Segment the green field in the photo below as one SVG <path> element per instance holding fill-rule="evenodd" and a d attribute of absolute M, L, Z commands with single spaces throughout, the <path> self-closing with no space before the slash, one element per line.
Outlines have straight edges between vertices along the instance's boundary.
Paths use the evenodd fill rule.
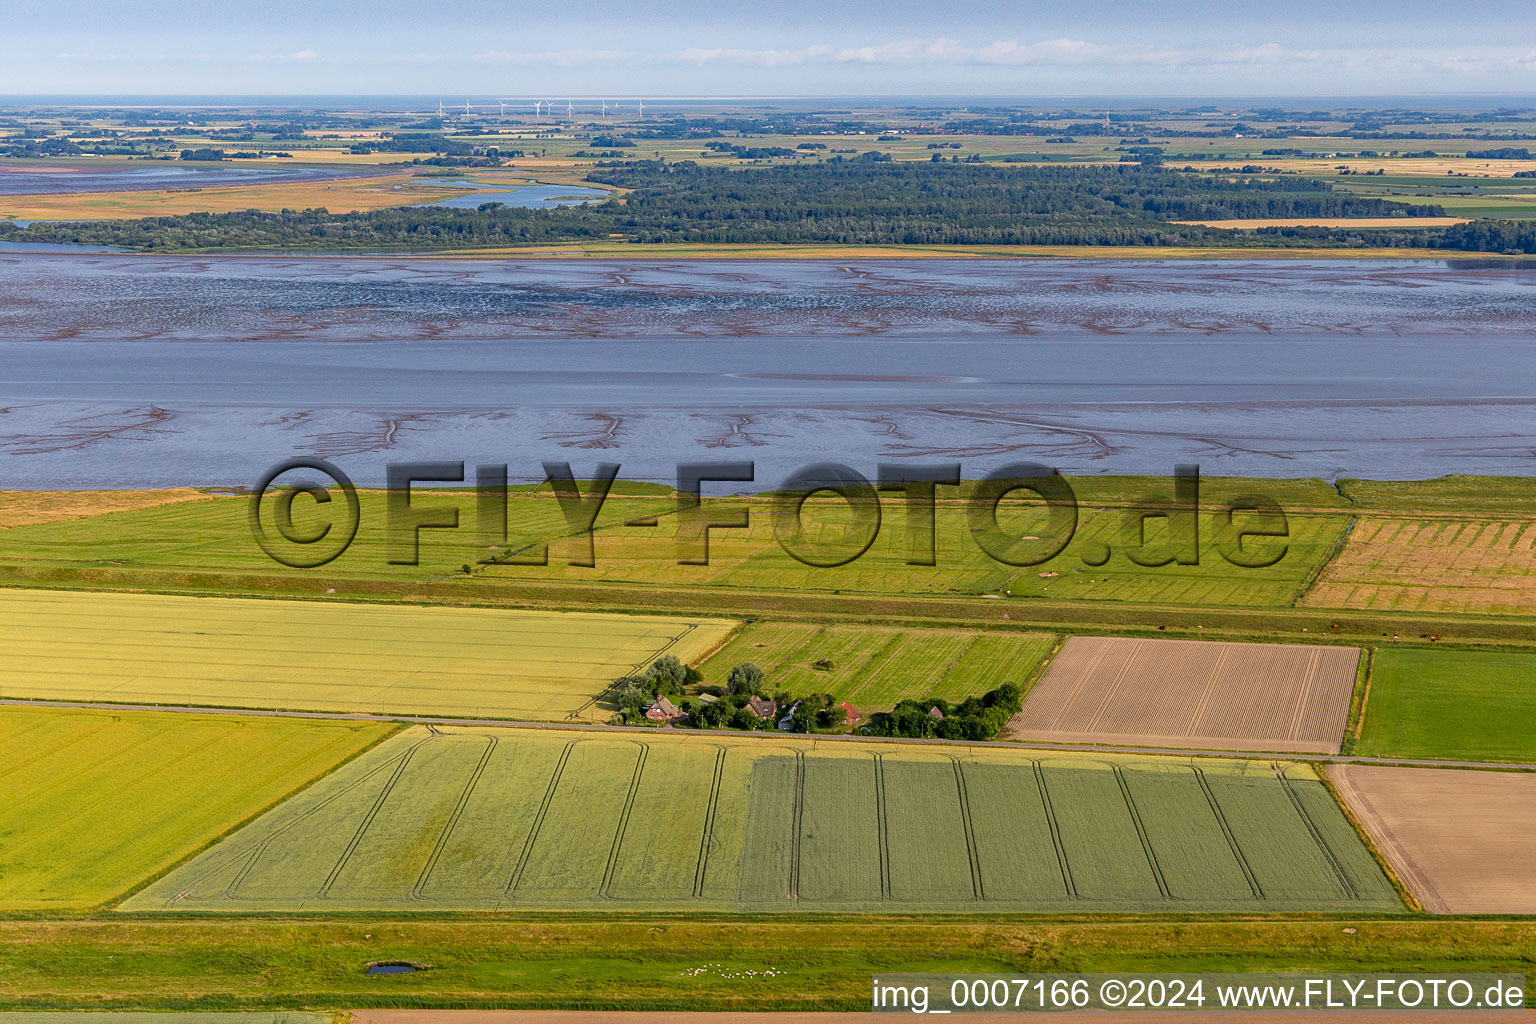
<path fill-rule="evenodd" d="M 549 489 L 512 493 L 507 503 L 507 541 L 501 542 L 499 524 L 490 519 L 491 534 L 483 536 L 474 493 L 463 491 L 413 492 L 413 506 L 419 509 L 457 511 L 460 525 L 458 529 L 427 529 L 420 532 L 420 565 L 390 564 L 385 495 L 376 491 L 359 492 L 359 530 L 346 552 L 322 570 L 290 569 L 269 558 L 252 539 L 246 499 L 229 498 L 108 513 L 59 523 L 44 523 L 0 530 L 0 565 L 45 565 L 100 569 L 149 569 L 167 572 L 167 585 L 195 573 L 254 574 L 301 579 L 320 575 L 367 579 L 427 579 L 462 572 L 462 566 L 498 554 L 529 550 L 541 541 L 571 532 Z M 619 482 L 602 508 L 598 528 L 673 508 L 675 504 L 662 487 Z M 317 506 L 307 498 L 293 502 L 295 532 L 308 532 L 330 521 L 340 522 L 340 496 L 328 506 Z M 585 553 L 577 542 L 555 541 L 549 555 L 555 561 Z M 269 500 L 262 506 L 269 533 L 275 503 Z"/>
<path fill-rule="evenodd" d="M 0 590 L 0 696 L 15 698 L 430 715 L 607 721 L 613 710 L 598 702 L 617 677 L 636 671 L 666 652 L 691 661 L 719 642 L 735 624 L 725 620 L 127 594 Z"/>
<path fill-rule="evenodd" d="M 864 711 L 888 709 L 903 699 L 942 698 L 953 702 L 984 693 L 1006 682 L 1023 683 L 1054 645 L 1053 634 L 893 628 L 758 622 L 748 625 L 700 666 L 706 684 L 723 684 L 732 666 L 750 660 L 765 670 L 767 692 L 828 692 Z M 831 668 L 816 669 L 819 660 L 831 661 Z"/>
<path fill-rule="evenodd" d="M 869 551 L 846 565 L 828 568 L 803 564 L 784 551 L 775 538 L 775 506 L 761 500 L 750 503 L 751 525 L 747 530 L 716 530 L 710 540 L 709 565 L 678 565 L 677 517 L 664 516 L 655 527 L 615 525 L 596 536 L 596 568 L 493 566 L 485 574 L 492 578 L 666 585 L 785 591 L 884 594 L 985 594 L 1062 599 L 1197 605 L 1283 606 L 1291 604 L 1334 546 L 1348 520 L 1345 515 L 1291 515 L 1289 547 L 1275 565 L 1263 568 L 1237 568 L 1222 558 L 1215 545 L 1215 513 L 1201 513 L 1202 544 L 1199 565 L 1142 566 L 1126 556 L 1123 534 L 1126 509 L 1082 507 L 1073 540 L 1054 558 L 1022 568 L 993 558 L 976 544 L 963 506 L 939 506 L 935 518 L 935 566 L 908 565 L 911 542 L 903 511 L 894 500 Z M 808 547 L 834 553 L 856 549 L 846 504 L 808 502 L 803 520 Z M 1025 545 L 1043 550 L 1054 533 L 1041 510 L 1021 504 L 1005 508 L 998 521 L 1012 538 L 1042 538 Z M 1147 529 L 1147 544 L 1154 548 L 1161 544 L 1162 521 L 1154 518 Z M 1110 559 L 1100 567 L 1087 564 L 1108 547 Z M 1276 543 L 1260 538 L 1248 544 L 1259 549 Z"/>
<path fill-rule="evenodd" d="M 870 976 L 895 972 L 1014 974 L 1068 973 L 1281 972 L 1401 973 L 1406 963 L 1423 973 L 1528 972 L 1536 924 L 1528 920 L 1456 920 L 1403 915 L 1313 919 L 1211 918 L 1144 919 L 850 918 L 794 917 L 680 920 L 674 915 L 573 914 L 432 920 L 421 915 L 327 921 L 221 917 L 0 921 L 0 1006 L 197 1008 L 372 1007 L 673 1011 L 814 1010 L 868 1011 Z M 429 964 L 433 969 L 411 975 L 367 976 L 365 965 L 385 958 Z M 159 1013 L 152 1024 L 198 1024 Z M 266 1017 L 251 1014 L 249 1024 L 272 1024 Z"/>
<path fill-rule="evenodd" d="M 70 910 L 92 907 L 119 896 L 389 732 L 383 724 L 141 712 L 121 712 L 0 706 L 0 775 L 6 796 L 0 803 L 0 910 Z"/>
<path fill-rule="evenodd" d="M 286 569 L 263 554 L 251 537 L 245 500 L 201 501 L 0 530 L 0 580 L 7 566 L 34 573 L 51 569 L 90 570 L 96 584 L 111 585 L 114 574 L 152 573 L 157 587 L 194 587 L 217 574 L 217 589 L 240 589 L 243 576 L 252 592 L 270 589 L 270 580 L 458 580 L 471 599 L 475 582 L 461 571 L 468 563 L 478 579 L 880 594 L 985 594 L 1186 605 L 1284 606 L 1293 603 L 1348 523 L 1339 495 L 1316 481 L 1265 481 L 1262 490 L 1316 511 L 1291 514 L 1289 547 L 1275 565 L 1265 568 L 1235 568 L 1216 551 L 1215 512 L 1202 512 L 1200 564 L 1145 567 L 1126 557 L 1124 508 L 1094 506 L 1136 499 L 1144 490 L 1168 487 L 1153 480 L 1083 481 L 1079 522 L 1071 543 L 1049 562 L 1025 567 L 999 562 L 983 551 L 971 535 L 963 504 L 940 504 L 936 518 L 936 565 L 909 565 L 910 536 L 900 498 L 888 497 L 879 534 L 867 553 L 843 567 L 823 568 L 802 564 L 783 551 L 773 535 L 777 505 L 766 499 L 751 500 L 751 529 L 713 531 L 708 566 L 680 565 L 675 515 L 661 514 L 655 526 L 625 525 L 676 508 L 674 498 L 652 494 L 610 496 L 597 525 L 594 567 L 569 564 L 585 553 L 585 540 L 573 539 L 556 503 L 543 493 L 515 495 L 508 505 L 508 542 L 491 546 L 480 534 L 473 495 L 464 492 L 416 494 L 418 506 L 459 509 L 460 529 L 421 531 L 421 566 L 389 565 L 383 496 L 366 492 L 360 496 L 362 525 L 355 543 L 337 560 L 317 570 Z M 850 535 L 846 504 L 812 500 L 805 505 L 805 537 L 820 550 L 840 551 Z M 998 518 L 1013 537 L 1052 536 L 1039 509 L 1008 499 Z M 548 566 L 482 565 L 491 556 L 524 555 L 551 539 Z M 1257 484 L 1214 479 L 1207 484 L 1207 501 Z M 308 500 L 294 505 L 301 530 L 322 521 Z M 1147 531 L 1148 544 L 1158 546 L 1162 521 L 1154 518 Z M 712 511 L 741 507 L 731 499 L 710 499 Z M 1257 537 L 1248 546 L 1278 551 L 1278 542 Z M 1107 546 L 1111 557 L 1100 567 L 1086 564 Z"/>
<path fill-rule="evenodd" d="M 1536 653 L 1521 653 L 1424 648 L 1380 649 L 1375 655 L 1361 735 L 1355 750 L 1361 755 L 1536 763 Z"/>
<path fill-rule="evenodd" d="M 1266 763 L 1121 756 L 1039 755 L 989 748 L 926 751 L 913 745 L 816 742 L 724 736 L 597 737 L 523 730 L 416 728 L 382 745 L 128 900 L 122 909 L 238 912 L 439 909 L 542 909 L 809 911 L 1171 911 L 1400 910 L 1396 894 L 1311 770 L 1293 766 L 1281 777 Z"/>

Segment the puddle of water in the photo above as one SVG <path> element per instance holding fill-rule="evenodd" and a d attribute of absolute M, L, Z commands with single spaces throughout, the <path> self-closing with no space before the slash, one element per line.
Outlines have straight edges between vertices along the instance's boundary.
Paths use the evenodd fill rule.
<path fill-rule="evenodd" d="M 369 965 L 366 972 L 369 975 L 388 975 L 414 973 L 423 969 L 412 964 L 395 962 L 393 963 L 378 963 Z"/>

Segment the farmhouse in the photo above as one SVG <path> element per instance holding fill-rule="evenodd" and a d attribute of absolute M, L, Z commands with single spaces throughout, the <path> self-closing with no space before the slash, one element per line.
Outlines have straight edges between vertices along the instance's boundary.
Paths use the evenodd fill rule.
<path fill-rule="evenodd" d="M 645 710 L 645 718 L 650 721 L 670 723 L 686 717 L 686 713 L 682 711 L 673 704 L 664 696 L 658 695 L 656 701 Z"/>
<path fill-rule="evenodd" d="M 776 702 L 770 699 L 753 696 L 747 701 L 747 708 L 760 720 L 770 720 L 775 718 L 778 710 Z"/>

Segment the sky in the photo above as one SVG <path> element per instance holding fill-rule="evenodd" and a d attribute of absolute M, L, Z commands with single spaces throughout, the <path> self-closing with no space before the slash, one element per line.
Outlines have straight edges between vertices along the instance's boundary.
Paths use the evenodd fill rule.
<path fill-rule="evenodd" d="M 1182 0 L 760 0 L 750 4 L 724 0 L 579 0 L 575 3 L 475 0 L 431 4 L 389 0 L 0 0 L 0 94 L 100 94 L 441 95 L 447 98 L 741 96 L 1383 96 L 1453 93 L 1536 94 L 1536 3 L 1531 0 Z"/>

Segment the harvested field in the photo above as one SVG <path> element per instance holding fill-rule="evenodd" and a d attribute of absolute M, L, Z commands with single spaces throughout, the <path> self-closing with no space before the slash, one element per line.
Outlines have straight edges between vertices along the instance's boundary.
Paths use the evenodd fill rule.
<path fill-rule="evenodd" d="M 1428 759 L 1517 762 L 1536 764 L 1536 733 L 1530 726 L 1536 719 L 1536 653 L 1460 650 L 1439 648 L 1384 648 L 1376 651 L 1360 737 L 1355 754 Z"/>
<path fill-rule="evenodd" d="M 910 629 L 758 622 L 746 627 L 700 666 L 707 684 L 724 684 L 732 666 L 750 660 L 764 669 L 768 691 L 829 692 L 865 711 L 885 710 L 904 699 L 940 698 L 955 701 L 987 692 L 1006 682 L 1023 683 L 1048 652 L 1055 638 L 1051 634 L 930 629 Z"/>
<path fill-rule="evenodd" d="M 413 175 L 393 172 L 379 176 L 235 186 L 8 196 L 0 200 L 0 216 L 26 220 L 106 220 L 179 215 L 198 212 L 220 213 L 252 209 L 272 212 L 323 207 L 337 214 L 425 203 L 472 193 L 474 189 L 461 189 L 413 183 Z"/>
<path fill-rule="evenodd" d="M 0 696 L 14 698 L 533 719 L 606 721 L 613 711 L 597 702 L 614 681 L 668 652 L 691 661 L 719 642 L 735 624 L 725 620 L 120 594 L 0 590 Z"/>
<path fill-rule="evenodd" d="M 1441 518 L 1381 518 L 1361 518 L 1335 558 L 1328 564 L 1301 602 L 1308 606 L 1375 610 L 1529 614 L 1536 611 L 1536 526 L 1528 520 L 1476 520 Z"/>
<path fill-rule="evenodd" d="M 1348 716 L 1360 653 L 1356 648 L 1097 637 L 1070 637 L 1005 730 L 1006 738 L 1050 742 L 1318 753 L 1339 753 Z"/>
<path fill-rule="evenodd" d="M 1326 769 L 1342 797 L 1410 891 L 1430 912 L 1466 914 L 1536 914 L 1536 773 L 1412 768 L 1342 764 Z"/>
<path fill-rule="evenodd" d="M 86 909 L 117 897 L 389 732 L 391 725 L 375 723 L 0 706 L 0 776 L 7 796 L 0 803 L 0 910 Z"/>
<path fill-rule="evenodd" d="M 74 520 L 96 515 L 211 499 L 212 495 L 190 488 L 151 490 L 54 492 L 0 491 L 0 529 Z"/>
<path fill-rule="evenodd" d="M 329 911 L 352 909 L 673 909 L 773 911 L 1162 911 L 1399 910 L 1396 895 L 1317 777 L 1307 767 L 1229 760 L 1195 763 L 1173 758 L 1047 754 L 993 748 L 926 750 L 909 745 L 734 736 L 605 736 L 520 729 L 444 727 L 403 732 L 125 902 L 126 910 Z"/>

